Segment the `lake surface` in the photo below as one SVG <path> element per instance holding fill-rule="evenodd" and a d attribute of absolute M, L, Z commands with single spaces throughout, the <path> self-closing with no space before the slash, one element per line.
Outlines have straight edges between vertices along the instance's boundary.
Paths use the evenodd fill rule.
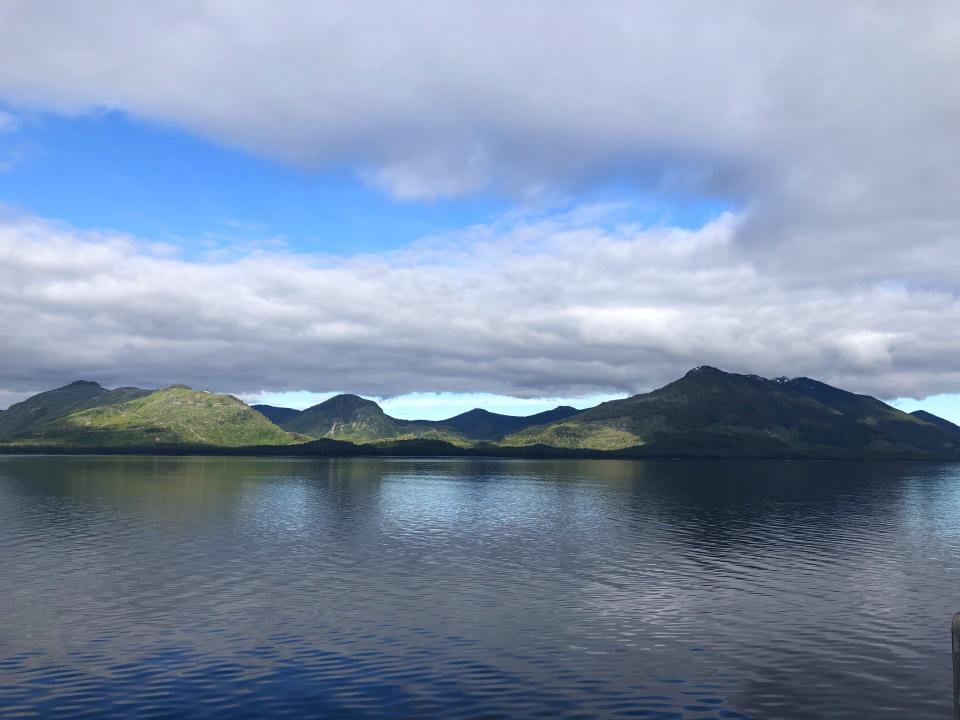
<path fill-rule="evenodd" d="M 949 718 L 952 710 L 949 620 L 960 607 L 960 466 L 928 464 L 454 460 L 51 457 L 0 457 L 0 715 L 128 717 L 348 717 Z"/>

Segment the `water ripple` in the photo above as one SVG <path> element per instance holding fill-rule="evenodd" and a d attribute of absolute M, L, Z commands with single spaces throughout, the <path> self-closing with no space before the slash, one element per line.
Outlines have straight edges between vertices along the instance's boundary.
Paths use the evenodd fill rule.
<path fill-rule="evenodd" d="M 214 458 L 0 458 L 0 713 L 5 717 L 151 717 L 754 718 L 948 718 L 951 687 L 948 621 L 960 603 L 960 466 L 914 464 L 440 460 L 309 460 Z"/>

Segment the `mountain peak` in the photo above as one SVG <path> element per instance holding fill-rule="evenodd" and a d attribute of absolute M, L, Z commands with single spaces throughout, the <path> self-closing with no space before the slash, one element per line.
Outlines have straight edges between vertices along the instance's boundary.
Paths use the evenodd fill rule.
<path fill-rule="evenodd" d="M 408 420 L 389 417 L 376 402 L 354 394 L 338 394 L 304 411 L 260 405 L 252 409 L 235 398 L 177 385 L 160 391 L 125 388 L 106 390 L 94 381 L 82 380 L 39 394 L 11 406 L 0 415 L 0 443 L 40 441 L 119 446 L 158 442 L 231 446 L 253 444 L 288 444 L 305 436 L 368 443 L 437 440 L 465 446 L 473 442 L 494 442 L 510 447 L 537 445 L 574 450 L 624 450 L 653 457 L 703 457 L 960 458 L 960 426 L 921 410 L 908 414 L 867 395 L 856 394 L 807 377 L 766 379 L 757 375 L 731 373 L 703 364 L 662 388 L 627 398 L 608 401 L 584 411 L 565 406 L 528 416 L 505 415 L 477 407 L 445 421 Z"/>
<path fill-rule="evenodd" d="M 753 374 L 743 374 L 728 372 L 710 365 L 701 365 L 687 372 L 682 378 L 667 385 L 666 388 L 679 388 L 692 384 L 696 386 L 702 386 L 727 385 L 731 383 L 739 385 L 746 383 L 752 385 L 759 383 L 763 384 L 772 382 L 761 376 Z"/>
<path fill-rule="evenodd" d="M 334 396 L 308 409 L 308 411 L 317 408 L 325 408 L 341 410 L 366 408 L 371 410 L 374 408 L 382 412 L 381 408 L 376 402 L 366 399 L 354 394 L 345 393 Z"/>
<path fill-rule="evenodd" d="M 477 418 L 490 416 L 496 414 L 483 408 L 474 408 L 451 418 L 451 420 L 459 418 L 463 419 L 472 418 Z"/>
<path fill-rule="evenodd" d="M 910 413 L 910 415 L 926 423 L 935 425 L 952 433 L 960 433 L 960 426 L 950 421 L 924 410 L 917 410 Z"/>
<path fill-rule="evenodd" d="M 799 376 L 797 377 L 788 379 L 784 378 L 784 383 L 798 388 L 823 389 L 840 390 L 821 381 L 815 380 L 811 378 L 803 376 Z M 843 393 L 848 391 L 839 390 Z"/>
<path fill-rule="evenodd" d="M 691 377 L 715 375 L 727 375 L 729 374 L 713 366 L 707 365 L 700 365 L 692 369 L 685 374 L 684 377 Z"/>
<path fill-rule="evenodd" d="M 402 423 L 387 416 L 376 402 L 351 394 L 338 394 L 282 422 L 283 429 L 317 438 L 327 437 L 359 442 L 393 438 L 403 434 Z"/>
<path fill-rule="evenodd" d="M 444 426 L 452 429 L 470 439 L 492 441 L 530 426 L 545 424 L 563 419 L 580 412 L 573 407 L 561 406 L 553 409 L 527 416 L 518 416 L 499 413 L 482 408 L 475 408 L 444 420 L 428 422 L 435 426 Z"/>

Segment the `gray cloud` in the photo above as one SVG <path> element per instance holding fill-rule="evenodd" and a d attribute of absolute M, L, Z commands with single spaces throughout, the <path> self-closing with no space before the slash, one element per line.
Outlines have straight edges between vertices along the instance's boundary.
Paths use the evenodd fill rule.
<path fill-rule="evenodd" d="M 0 6 L 0 92 L 13 102 L 74 112 L 110 106 L 308 167 L 347 162 L 372 181 L 406 198 L 466 192 L 490 183 L 521 192 L 615 170 L 667 188 L 700 189 L 750 200 L 758 194 L 794 207 L 799 215 L 885 207 L 898 215 L 919 210 L 923 219 L 946 207 L 933 186 L 955 176 L 960 99 L 953 76 L 960 60 L 960 19 L 951 0 L 917 3 L 837 2 L 769 3 L 762 0 L 586 3 L 545 0 L 517 4 L 431 0 L 412 2 L 203 2 L 130 3 L 121 1 L 36 3 L 24 0 Z"/>
<path fill-rule="evenodd" d="M 960 340 L 960 304 L 951 292 L 865 282 L 844 289 L 814 280 L 802 286 L 759 271 L 736 241 L 745 219 L 729 213 L 699 230 L 604 225 L 602 208 L 537 221 L 479 228 L 383 255 L 336 259 L 276 252 L 198 263 L 167 256 L 131 239 L 76 231 L 29 218 L 9 218 L 0 227 L 0 321 L 5 329 L 0 372 L 7 391 L 37 389 L 82 376 L 113 384 L 163 385 L 180 381 L 237 393 L 273 390 L 351 391 L 383 396 L 415 391 L 488 391 L 527 397 L 643 390 L 674 378 L 681 369 L 707 362 L 739 371 L 815 375 L 852 388 L 888 396 L 944 392 L 960 387 L 960 372 L 951 364 Z"/>
<path fill-rule="evenodd" d="M 413 3 L 121 2 L 8 2 L 0 5 L 0 96 L 17 107 L 76 113 L 112 107 L 311 170 L 342 164 L 401 199 L 421 199 L 491 188 L 524 199 L 624 176 L 646 191 L 723 197 L 740 210 L 698 232 L 612 228 L 602 220 L 562 217 L 525 225 L 475 229 L 389 255 L 337 261 L 270 252 L 196 265 L 160 255 L 132 239 L 85 234 L 30 218 L 7 218 L 0 229 L 0 313 L 7 329 L 0 368 L 5 391 L 32 389 L 82 374 L 109 382 L 156 384 L 181 380 L 237 392 L 287 388 L 391 394 L 415 390 L 479 390 L 529 395 L 646 389 L 701 361 L 768 374 L 807 373 L 874 394 L 915 396 L 959 390 L 957 300 L 960 163 L 960 17 L 952 0 L 911 3 L 843 2 L 526 2 L 521 4 L 421 1 Z"/>

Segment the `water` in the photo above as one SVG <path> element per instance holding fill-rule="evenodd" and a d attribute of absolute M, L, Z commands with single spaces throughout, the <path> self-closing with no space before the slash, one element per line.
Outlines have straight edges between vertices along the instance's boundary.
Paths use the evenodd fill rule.
<path fill-rule="evenodd" d="M 960 465 L 895 464 L 449 460 L 299 460 L 232 458 L 0 458 L 0 463 L 0 715 L 128 717 L 346 717 L 949 718 L 952 708 L 949 619 L 960 607 Z"/>

